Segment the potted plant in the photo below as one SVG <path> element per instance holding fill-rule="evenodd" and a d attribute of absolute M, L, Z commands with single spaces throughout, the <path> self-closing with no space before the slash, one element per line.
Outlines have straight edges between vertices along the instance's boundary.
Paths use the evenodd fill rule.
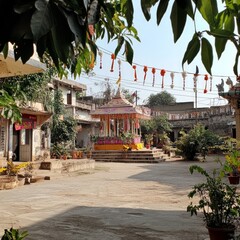
<path fill-rule="evenodd" d="M 227 173 L 230 184 L 239 184 L 239 179 L 240 177 L 239 172 L 240 162 L 239 157 L 240 159 L 240 153 L 237 149 L 233 149 L 225 156 L 226 160 L 223 166 L 224 167 L 224 171 Z"/>
<path fill-rule="evenodd" d="M 4 234 L 1 239 L 2 240 L 10 240 L 12 239 L 17 240 L 21 240 L 25 238 L 27 235 L 28 237 L 28 231 L 22 231 L 21 233 L 19 229 L 9 228 L 11 229 L 6 229 L 4 230 Z"/>
<path fill-rule="evenodd" d="M 91 159 L 92 155 L 92 146 L 90 145 L 88 145 L 85 150 L 86 156 L 88 159 Z"/>
<path fill-rule="evenodd" d="M 146 144 L 145 145 L 147 149 L 149 149 L 153 140 L 153 134 L 146 134 L 144 135 L 145 137 Z"/>
<path fill-rule="evenodd" d="M 196 165 L 194 165 L 189 168 L 191 175 L 195 170 L 201 174 L 205 177 L 205 181 L 202 182 L 193 186 L 193 189 L 188 195 L 189 198 L 198 197 L 198 201 L 196 205 L 192 202 L 188 205 L 187 210 L 192 215 L 196 215 L 199 211 L 203 213 L 203 220 L 209 233 L 210 240 L 228 240 L 234 238 L 235 229 L 234 218 L 239 216 L 240 212 L 240 203 L 239 198 L 240 196 L 236 188 L 224 182 L 221 172 L 217 173 L 217 170 L 214 170 L 212 175 L 209 175 L 206 170 Z"/>
<path fill-rule="evenodd" d="M 59 159 L 61 157 L 61 153 L 62 149 L 60 145 L 58 144 L 53 144 L 51 147 L 50 152 L 51 158 L 55 158 Z"/>

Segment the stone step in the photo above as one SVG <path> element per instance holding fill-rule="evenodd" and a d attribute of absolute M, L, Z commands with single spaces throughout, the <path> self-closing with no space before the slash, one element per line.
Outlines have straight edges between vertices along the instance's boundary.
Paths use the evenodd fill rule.
<path fill-rule="evenodd" d="M 120 158 L 116 159 L 108 159 L 100 158 L 102 159 L 97 159 L 94 161 L 99 162 L 119 162 L 134 163 L 159 163 L 165 161 L 165 159 L 153 159 L 149 160 L 145 159 L 124 159 Z"/>
<path fill-rule="evenodd" d="M 90 169 L 94 169 L 95 167 L 95 161 L 92 159 L 70 159 L 66 160 L 54 159 L 50 159 L 52 160 L 42 162 L 40 168 L 42 170 L 47 170 L 55 172 L 72 172 L 82 170 Z"/>
<path fill-rule="evenodd" d="M 138 159 L 145 158 L 158 158 L 165 157 L 165 155 L 139 155 L 124 154 L 110 155 L 105 154 L 107 155 L 102 154 L 104 155 L 92 155 L 93 160 L 95 157 L 96 159 L 99 158 L 127 158 L 125 157 L 133 158 L 137 158 L 135 159 L 140 158 Z"/>
<path fill-rule="evenodd" d="M 92 157 L 95 161 L 112 162 L 128 162 L 149 163 L 158 163 L 164 161 L 170 157 L 166 154 L 160 149 L 145 149 L 143 150 L 124 151 L 120 150 L 111 150 L 107 151 L 107 150 L 100 151 L 100 150 L 92 152 Z"/>
<path fill-rule="evenodd" d="M 115 156 L 123 155 L 134 156 L 159 156 L 166 155 L 162 152 L 156 153 L 138 153 L 124 152 L 121 152 L 117 153 L 92 153 L 92 156 L 104 156 L 102 155 Z"/>

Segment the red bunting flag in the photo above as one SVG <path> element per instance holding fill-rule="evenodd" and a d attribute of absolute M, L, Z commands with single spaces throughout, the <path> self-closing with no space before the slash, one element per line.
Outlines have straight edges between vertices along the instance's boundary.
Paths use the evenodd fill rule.
<path fill-rule="evenodd" d="M 152 68 L 153 80 L 152 86 L 154 87 L 155 83 L 155 77 L 156 69 L 154 68 Z"/>
<path fill-rule="evenodd" d="M 207 87 L 208 75 L 206 73 L 204 77 L 205 83 L 204 94 L 208 93 L 207 92 Z"/>
<path fill-rule="evenodd" d="M 162 77 L 162 90 L 164 87 L 164 76 L 166 72 L 163 68 L 160 72 L 160 74 Z"/>
<path fill-rule="evenodd" d="M 110 72 L 113 72 L 114 70 L 114 66 L 115 54 L 111 54 L 112 63 L 111 66 Z"/>
<path fill-rule="evenodd" d="M 143 70 L 144 72 L 144 79 L 143 86 L 145 83 L 146 77 L 148 69 L 147 65 L 146 67 L 145 65 Z"/>
<path fill-rule="evenodd" d="M 133 65 L 134 73 L 134 81 L 137 81 L 137 76 L 136 69 L 136 65 Z"/>

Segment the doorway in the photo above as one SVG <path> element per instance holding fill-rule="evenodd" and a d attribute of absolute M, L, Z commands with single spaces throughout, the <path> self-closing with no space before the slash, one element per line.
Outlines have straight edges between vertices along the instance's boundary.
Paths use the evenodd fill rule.
<path fill-rule="evenodd" d="M 19 161 L 19 152 L 20 146 L 19 148 L 20 144 L 20 131 L 15 130 L 15 128 L 13 128 L 13 136 L 12 153 L 13 151 L 12 160 L 15 161 Z"/>
<path fill-rule="evenodd" d="M 32 159 L 31 148 L 32 150 L 32 129 L 27 129 L 15 130 L 15 128 L 13 128 L 13 150 L 12 148 L 13 153 L 12 160 L 15 161 L 31 161 Z"/>

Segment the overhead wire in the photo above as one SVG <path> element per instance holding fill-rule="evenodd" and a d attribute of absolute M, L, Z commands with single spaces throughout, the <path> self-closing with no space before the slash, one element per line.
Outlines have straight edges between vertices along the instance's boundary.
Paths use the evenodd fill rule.
<path fill-rule="evenodd" d="M 221 78 L 226 78 L 230 77 L 235 78 L 236 76 L 223 75 L 219 75 L 213 74 L 215 75 L 211 75 L 212 77 Z M 102 47 L 99 47 L 100 50 L 104 53 L 111 56 L 112 52 Z M 168 72 L 171 72 L 179 74 L 182 74 L 183 71 L 181 72 L 178 71 L 165 69 L 167 73 Z M 140 64 L 136 62 L 133 62 L 132 65 L 135 65 L 143 68 L 145 66 L 142 64 Z M 126 59 L 124 57 L 120 56 L 118 56 L 118 58 L 127 63 Z M 150 68 L 155 68 L 157 70 L 161 70 L 164 68 L 159 68 L 152 66 L 147 66 Z M 198 76 L 205 76 L 206 74 L 207 73 L 202 74 L 204 73 L 198 73 Z M 196 73 L 186 71 L 187 74 L 193 75 Z"/>
<path fill-rule="evenodd" d="M 174 84 L 174 88 L 172 88 L 170 82 L 169 84 L 165 84 L 164 88 L 161 88 L 161 84 L 156 81 L 155 85 L 154 86 L 150 83 L 146 81 L 145 85 L 139 81 L 135 81 L 132 79 L 125 78 L 121 77 L 121 83 L 123 87 L 127 87 L 136 90 L 159 93 L 159 91 L 169 90 L 174 92 L 174 96 L 179 97 L 189 98 L 193 99 L 193 95 L 190 96 L 186 94 L 194 94 L 193 87 L 189 87 L 190 81 L 188 76 L 186 80 L 186 85 L 184 89 L 185 94 L 179 94 L 179 92 L 183 92 L 183 86 L 177 85 Z M 211 87 L 211 91 L 207 92 L 206 96 L 200 96 L 198 95 L 204 94 L 204 87 L 203 89 L 204 84 L 203 83 L 201 88 L 199 85 L 200 81 L 197 81 L 197 85 L 198 101 L 199 103 L 203 101 L 208 101 L 211 99 L 220 99 L 220 97 L 217 98 L 215 95 L 219 93 Z M 118 79 L 118 77 L 114 76 L 100 75 L 98 74 L 94 76 L 89 77 L 88 75 L 83 73 L 81 76 L 82 77 L 93 80 L 94 81 L 99 81 L 106 82 L 107 79 L 111 84 L 115 84 Z M 99 47 L 99 51 L 100 51 L 110 56 L 112 55 L 112 52 L 102 47 Z M 233 76 L 213 75 L 211 80 L 213 85 L 213 79 L 215 82 L 215 78 L 226 78 L 231 77 Z M 164 71 L 172 73 L 181 74 L 182 76 L 182 72 L 171 70 L 166 70 Z M 127 62 L 124 57 L 123 57 L 119 55 L 117 58 L 126 63 L 128 63 Z M 145 66 L 144 65 L 137 63 L 133 62 L 133 64 L 131 65 L 135 65 L 143 68 Z M 194 73 L 188 72 L 186 72 L 187 76 L 190 75 L 194 75 Z M 207 74 L 198 74 L 198 76 L 204 76 Z M 161 70 L 161 68 L 158 68 L 154 67 L 156 70 Z M 166 75 L 165 83 L 168 79 L 169 80 Z M 200 101 L 199 100 L 199 99 L 205 99 Z M 149 67 L 149 68 L 153 68 L 153 67 Z M 193 85 L 193 81 L 192 79 L 192 83 Z M 176 83 L 176 78 L 175 81 Z M 207 100 L 206 98 L 207 95 Z"/>
<path fill-rule="evenodd" d="M 129 88 L 134 88 L 134 90 L 140 90 L 152 92 L 159 93 L 160 86 L 156 86 L 155 88 L 152 88 L 152 86 L 147 84 L 143 86 L 142 84 L 137 84 L 137 83 L 133 85 L 131 82 L 130 84 L 128 79 L 122 79 L 124 86 L 131 87 Z M 115 84 L 115 80 L 118 78 L 114 77 L 109 78 L 105 75 L 96 75 L 96 76 L 89 78 L 89 80 L 94 81 L 99 81 L 106 82 L 106 79 L 112 83 L 110 84 Z M 187 96 L 186 94 L 182 94 L 174 93 L 174 96 L 192 98 L 192 94 L 191 96 Z M 190 91 L 191 88 L 185 88 L 189 90 L 185 90 L 184 92 L 188 93 L 192 93 L 192 91 Z M 167 85 L 165 89 L 162 90 L 174 90 L 169 87 Z M 203 97 L 199 96 L 198 98 L 201 99 L 208 100 L 211 98 L 206 99 L 206 97 Z M 179 92 L 181 91 L 182 93 L 182 89 L 174 89 L 175 91 Z M 217 94 L 212 93 L 208 93 L 208 95 L 214 96 Z M 200 88 L 199 88 L 198 90 L 204 90 Z M 85 78 L 88 78 L 86 75 Z M 179 86 L 178 88 L 180 88 Z"/>

